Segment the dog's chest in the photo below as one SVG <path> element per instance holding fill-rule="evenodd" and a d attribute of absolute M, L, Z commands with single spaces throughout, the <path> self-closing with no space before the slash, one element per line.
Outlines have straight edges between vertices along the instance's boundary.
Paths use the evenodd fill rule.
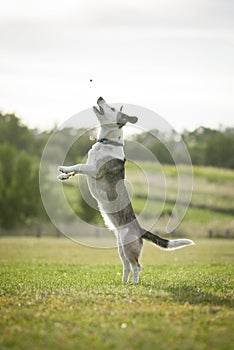
<path fill-rule="evenodd" d="M 110 145 L 103 145 L 100 143 L 96 143 L 91 149 L 88 153 L 87 164 L 96 166 L 96 165 L 100 160 L 105 158 L 108 157 L 120 159 L 124 160 L 125 158 L 125 153 L 124 155 L 123 147 L 118 147 Z"/>
<path fill-rule="evenodd" d="M 88 180 L 89 187 L 92 194 L 97 200 L 99 202 L 103 204 L 105 202 L 108 206 L 108 203 L 116 200 L 117 196 L 117 190 L 119 187 L 120 182 L 124 180 L 124 166 L 125 160 L 117 159 L 109 156 L 103 157 L 105 158 L 100 158 L 96 163 L 96 178 L 89 177 Z"/>

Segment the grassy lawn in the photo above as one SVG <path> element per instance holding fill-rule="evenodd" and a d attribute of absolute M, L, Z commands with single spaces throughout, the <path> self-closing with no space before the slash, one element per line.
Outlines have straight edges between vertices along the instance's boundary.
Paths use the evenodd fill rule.
<path fill-rule="evenodd" d="M 234 291 L 233 280 L 234 273 L 233 260 L 234 240 L 198 240 L 196 245 L 172 252 L 164 252 L 149 244 L 145 244 L 142 260 L 143 269 L 139 285 L 121 284 L 122 269 L 116 249 L 95 249 L 81 246 L 63 238 L 58 239 L 48 238 L 0 238 L 0 293 L 1 297 L 0 336 L 0 349 L 18 350 L 23 349 L 125 349 L 206 350 L 231 350 L 234 343 L 233 321 L 234 317 L 233 304 Z"/>

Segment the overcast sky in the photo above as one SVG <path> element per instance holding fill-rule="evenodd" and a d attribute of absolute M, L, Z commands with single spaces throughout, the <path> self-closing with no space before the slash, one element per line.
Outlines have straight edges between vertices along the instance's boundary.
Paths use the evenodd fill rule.
<path fill-rule="evenodd" d="M 17 113 L 28 126 L 42 129 L 51 128 L 55 123 L 60 124 L 73 115 L 94 105 L 98 97 L 102 96 L 109 102 L 135 104 L 151 109 L 161 115 L 179 132 L 185 128 L 191 129 L 201 125 L 211 127 L 234 126 L 234 0 L 120 0 L 116 1 L 68 0 L 0 0 L 0 110 Z"/>

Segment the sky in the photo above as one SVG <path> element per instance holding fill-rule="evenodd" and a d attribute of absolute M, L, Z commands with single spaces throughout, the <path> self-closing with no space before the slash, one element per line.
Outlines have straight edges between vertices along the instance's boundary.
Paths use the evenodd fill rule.
<path fill-rule="evenodd" d="M 178 131 L 185 129 L 192 130 L 201 125 L 214 128 L 234 126 L 234 0 L 121 0 L 115 1 L 101 0 L 97 1 L 89 0 L 0 0 L 0 111 L 5 112 L 15 112 L 28 127 L 44 130 L 62 124 L 73 115 L 94 105 L 98 97 L 102 96 L 110 103 L 122 103 L 137 105 L 150 109 L 163 117 Z"/>

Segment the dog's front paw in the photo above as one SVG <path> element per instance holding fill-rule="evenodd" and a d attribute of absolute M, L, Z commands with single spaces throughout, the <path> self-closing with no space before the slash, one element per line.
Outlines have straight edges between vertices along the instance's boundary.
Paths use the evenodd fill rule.
<path fill-rule="evenodd" d="M 63 173 L 61 174 L 56 178 L 59 180 L 65 180 L 69 179 L 70 175 L 68 174 Z"/>
<path fill-rule="evenodd" d="M 59 171 L 63 173 L 67 173 L 69 171 L 67 171 L 65 166 L 60 166 L 58 167 L 58 171 Z"/>

